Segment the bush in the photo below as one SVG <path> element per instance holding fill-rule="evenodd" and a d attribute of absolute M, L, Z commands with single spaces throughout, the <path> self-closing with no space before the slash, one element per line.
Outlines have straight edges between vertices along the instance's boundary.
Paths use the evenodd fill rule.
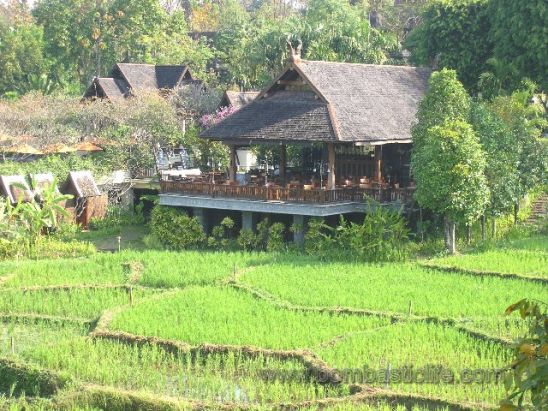
<path fill-rule="evenodd" d="M 257 228 L 255 237 L 255 241 L 254 248 L 259 251 L 263 251 L 266 250 L 268 241 L 269 233 L 269 227 L 270 223 L 268 218 L 265 218 L 257 224 Z"/>
<path fill-rule="evenodd" d="M 237 240 L 238 245 L 244 250 L 247 251 L 252 251 L 256 243 L 256 237 L 252 230 L 248 229 L 242 229 L 239 236 Z"/>
<path fill-rule="evenodd" d="M 217 248 L 226 249 L 230 248 L 231 243 L 230 238 L 231 238 L 232 230 L 235 224 L 233 220 L 229 217 L 225 217 L 218 226 L 213 227 L 211 235 L 207 240 L 207 246 L 210 248 Z"/>
<path fill-rule="evenodd" d="M 151 234 L 146 234 L 142 239 L 144 245 L 145 245 L 147 249 L 160 250 L 166 249 L 164 245 L 155 235 Z"/>
<path fill-rule="evenodd" d="M 202 227 L 197 218 L 188 216 L 185 212 L 177 208 L 157 205 L 152 211 L 150 226 L 152 234 L 166 247 L 173 250 L 177 250 L 200 247 L 206 240 L 206 236 Z"/>
<path fill-rule="evenodd" d="M 320 259 L 324 259 L 331 255 L 333 250 L 334 240 L 332 236 L 333 229 L 324 223 L 323 219 L 319 218 L 314 218 L 309 221 L 308 228 L 305 234 L 305 252 L 310 255 L 318 256 Z"/>
<path fill-rule="evenodd" d="M 402 261 L 408 258 L 409 252 L 409 231 L 406 226 L 405 220 L 401 214 L 388 208 L 384 208 L 378 204 L 370 206 L 361 225 L 353 223 L 346 225 L 341 217 L 341 224 L 337 231 L 337 244 L 345 244 L 345 249 L 351 250 L 352 254 L 357 260 L 364 261 L 380 262 L 385 261 Z"/>
<path fill-rule="evenodd" d="M 121 227 L 133 225 L 140 225 L 144 224 L 143 208 L 144 206 L 142 202 L 132 209 L 133 208 L 124 207 L 116 205 L 110 206 L 107 208 L 107 212 L 105 218 L 92 218 L 88 227 L 92 230 L 99 230 L 113 233 L 118 231 Z"/>
<path fill-rule="evenodd" d="M 284 224 L 280 223 L 275 223 L 270 226 L 268 233 L 267 250 L 271 252 L 279 252 L 284 250 L 285 248 L 284 236 L 285 228 Z"/>
<path fill-rule="evenodd" d="M 376 204 L 370 206 L 362 224 L 347 223 L 342 216 L 338 227 L 334 230 L 319 219 L 310 220 L 308 231 L 305 236 L 305 249 L 307 253 L 325 259 L 351 258 L 357 261 L 382 262 L 389 261 L 401 261 L 407 259 L 410 251 L 409 233 L 402 214 Z"/>
<path fill-rule="evenodd" d="M 12 241 L 2 238 L 0 238 L 0 260 L 12 258 L 16 256 L 20 247 L 20 246 L 16 241 Z"/>

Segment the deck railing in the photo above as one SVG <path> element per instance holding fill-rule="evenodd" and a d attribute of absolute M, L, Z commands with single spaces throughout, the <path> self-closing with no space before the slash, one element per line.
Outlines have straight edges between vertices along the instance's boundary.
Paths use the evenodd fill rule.
<path fill-rule="evenodd" d="M 275 201 L 302 203 L 312 203 L 359 202 L 363 201 L 366 197 L 382 203 L 394 202 L 398 201 L 404 203 L 410 201 L 413 190 L 409 188 L 391 188 L 387 187 L 367 188 L 342 187 L 329 190 L 325 189 L 311 189 L 264 186 L 229 185 L 198 182 L 161 181 L 161 192 L 188 195 L 225 198 L 234 198 L 252 200 Z"/>

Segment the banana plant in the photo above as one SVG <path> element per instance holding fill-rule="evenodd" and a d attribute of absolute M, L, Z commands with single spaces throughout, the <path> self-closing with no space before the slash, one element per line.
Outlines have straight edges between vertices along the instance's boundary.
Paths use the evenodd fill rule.
<path fill-rule="evenodd" d="M 63 195 L 58 192 L 55 179 L 52 184 L 45 186 L 41 193 L 41 202 L 34 201 L 36 200 L 24 202 L 21 200 L 14 206 L 9 211 L 17 226 L 21 228 L 30 247 L 32 248 L 46 230 L 57 227 L 60 221 L 60 217 L 68 215 L 68 213 L 63 206 L 66 200 L 72 199 L 72 195 Z"/>

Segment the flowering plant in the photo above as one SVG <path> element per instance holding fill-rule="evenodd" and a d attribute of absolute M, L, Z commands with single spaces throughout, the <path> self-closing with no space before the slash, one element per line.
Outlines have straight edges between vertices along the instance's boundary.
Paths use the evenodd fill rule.
<path fill-rule="evenodd" d="M 207 114 L 203 115 L 200 119 L 200 123 L 204 128 L 209 128 L 215 125 L 235 112 L 236 110 L 232 105 L 227 107 L 222 107 L 218 109 L 215 113 Z"/>

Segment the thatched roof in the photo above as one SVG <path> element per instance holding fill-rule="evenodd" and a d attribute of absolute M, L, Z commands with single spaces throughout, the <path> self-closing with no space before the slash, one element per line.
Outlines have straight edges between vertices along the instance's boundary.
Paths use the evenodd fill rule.
<path fill-rule="evenodd" d="M 46 154 L 61 154 L 72 153 L 76 151 L 77 151 L 76 148 L 68 146 L 62 143 L 56 143 L 58 144 L 53 144 L 49 145 L 42 149 L 43 153 Z"/>
<path fill-rule="evenodd" d="M 187 65 L 156 65 L 146 64 L 116 63 L 112 69 L 109 77 L 96 77 L 86 91 L 83 98 L 107 98 L 111 100 L 126 98 L 133 94 L 140 91 L 163 90 L 173 90 L 185 83 L 194 81 Z"/>
<path fill-rule="evenodd" d="M 83 97 L 95 97 L 106 98 L 110 100 L 122 99 L 128 97 L 130 94 L 130 88 L 126 81 L 122 79 L 103 77 L 96 77 L 86 91 Z"/>
<path fill-rule="evenodd" d="M 427 68 L 311 61 L 297 59 L 291 63 L 273 83 L 259 94 L 256 99 L 215 126 L 203 132 L 203 137 L 235 144 L 257 141 L 304 141 L 365 142 L 372 144 L 383 144 L 391 142 L 411 142 L 411 132 L 419 102 L 426 92 L 431 71 Z"/>
<path fill-rule="evenodd" d="M 225 92 L 218 106 L 219 108 L 224 107 L 233 107 L 237 110 L 246 105 L 255 99 L 260 93 L 259 91 L 249 91 L 245 92 L 231 91 L 225 91 Z"/>
<path fill-rule="evenodd" d="M 32 201 L 34 197 L 34 194 L 23 175 L 12 175 L 10 176 L 0 176 L 0 193 L 8 198 L 11 203 L 16 203 L 20 200 L 25 202 Z"/>
<path fill-rule="evenodd" d="M 45 154 L 41 151 L 26 143 L 25 143 L 17 145 L 13 146 L 12 146 L 5 149 L 6 153 L 11 153 L 25 155 L 41 155 Z"/>
<path fill-rule="evenodd" d="M 52 173 L 40 173 L 38 174 L 31 174 L 30 177 L 34 190 L 35 195 L 41 196 L 44 190 L 53 185 L 56 182 Z M 57 186 L 55 186 L 55 190 L 58 194 L 59 190 Z"/>
<path fill-rule="evenodd" d="M 87 152 L 85 153 L 91 152 L 95 152 L 102 151 L 104 150 L 100 147 L 88 141 L 83 141 L 78 143 L 73 147 L 79 152 Z"/>
<path fill-rule="evenodd" d="M 188 66 L 182 65 L 161 65 L 141 64 L 119 63 L 114 66 L 110 76 L 115 78 L 120 76 L 125 79 L 132 89 L 147 89 L 151 90 L 156 89 L 164 89 L 168 90 L 176 88 L 187 74 L 186 79 L 192 79 Z"/>
<path fill-rule="evenodd" d="M 89 171 L 69 171 L 68 183 L 69 183 L 68 191 L 72 194 L 79 198 L 83 198 L 97 196 L 101 195 L 100 191 L 91 172 Z"/>

